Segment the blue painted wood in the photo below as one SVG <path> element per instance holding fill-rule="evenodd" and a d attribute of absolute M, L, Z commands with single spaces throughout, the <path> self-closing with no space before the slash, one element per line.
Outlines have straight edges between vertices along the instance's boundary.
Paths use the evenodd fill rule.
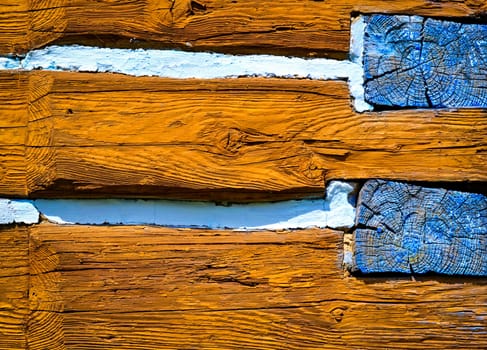
<path fill-rule="evenodd" d="M 432 272 L 441 274 L 487 276 L 487 195 L 447 190 L 440 188 L 429 188 L 398 182 L 379 180 L 370 180 L 361 189 L 357 211 L 357 228 L 354 233 L 354 254 L 352 270 L 358 270 L 364 273 L 394 272 L 403 273 L 423 273 Z"/>
<path fill-rule="evenodd" d="M 366 25 L 364 36 L 364 54 L 365 98 L 368 103 L 381 106 L 408 107 L 487 107 L 487 25 L 460 23 L 414 16 L 371 15 L 364 18 Z"/>

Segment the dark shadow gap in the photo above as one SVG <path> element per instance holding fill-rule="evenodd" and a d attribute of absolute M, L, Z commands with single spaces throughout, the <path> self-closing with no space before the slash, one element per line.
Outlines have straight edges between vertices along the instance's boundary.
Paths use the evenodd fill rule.
<path fill-rule="evenodd" d="M 403 12 L 386 12 L 388 13 L 380 12 L 371 12 L 351 11 L 351 18 L 355 18 L 361 16 L 372 16 L 376 15 L 397 16 L 418 16 L 427 19 L 439 20 L 444 21 L 463 24 L 487 24 L 487 11 L 478 11 L 469 16 L 434 16 L 416 15 L 412 15 L 410 11 L 406 10 Z M 432 2 L 439 2 L 438 0 Z"/>
<path fill-rule="evenodd" d="M 411 281 L 420 283 L 427 282 L 434 282 L 450 284 L 463 284 L 465 283 L 477 285 L 487 285 L 487 277 L 483 276 L 457 275 L 449 275 L 433 273 L 419 274 L 393 273 L 389 272 L 385 273 L 373 273 L 365 274 L 359 271 L 351 272 L 351 276 L 356 279 L 370 285 L 387 282 L 398 281 Z"/>
<path fill-rule="evenodd" d="M 226 47 L 217 45 L 213 46 L 197 45 L 193 47 L 189 44 L 185 45 L 177 43 L 163 42 L 152 40 L 139 39 L 118 35 L 75 34 L 66 33 L 64 36 L 37 49 L 55 45 L 60 46 L 77 45 L 90 46 L 104 48 L 128 49 L 179 50 L 189 52 L 209 52 L 238 55 L 252 55 L 250 54 L 265 55 L 288 56 L 304 58 L 327 58 L 340 60 L 344 60 L 348 59 L 348 51 L 338 51 L 326 49 L 311 49 L 304 47 L 279 47 L 265 44 L 257 46 L 243 45 Z"/>
<path fill-rule="evenodd" d="M 244 189 L 201 189 L 174 187 L 170 187 L 147 185 L 95 185 L 79 183 L 75 181 L 59 179 L 51 184 L 46 188 L 34 191 L 28 197 L 32 199 L 146 199 L 188 200 L 199 201 L 204 201 L 222 203 L 222 205 L 230 205 L 234 203 L 267 202 L 271 201 L 274 202 L 285 200 L 316 199 L 322 199 L 324 195 L 324 189 L 310 188 L 297 188 L 292 190 L 274 191 L 263 191 Z"/>

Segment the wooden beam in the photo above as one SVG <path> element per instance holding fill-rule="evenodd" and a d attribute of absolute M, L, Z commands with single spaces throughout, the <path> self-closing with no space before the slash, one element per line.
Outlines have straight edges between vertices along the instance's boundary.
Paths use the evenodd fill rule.
<path fill-rule="evenodd" d="M 441 349 L 473 344 L 480 348 L 486 347 L 485 326 L 487 315 L 487 284 L 484 280 L 460 279 L 370 279 L 366 280 L 345 276 L 341 267 L 342 233 L 329 230 L 305 230 L 290 232 L 245 232 L 190 230 L 142 227 L 121 227 L 59 226 L 44 224 L 31 227 L 31 288 L 32 322 L 29 328 L 29 349 L 57 348 L 62 349 L 84 344 L 91 348 L 115 347 L 119 349 L 132 349 L 137 346 L 147 349 L 171 349 L 183 347 L 244 349 L 249 348 L 274 349 L 286 344 L 289 349 L 315 348 L 352 349 L 396 347 Z"/>
<path fill-rule="evenodd" d="M 3 55 L 9 54 L 24 53 L 33 47 L 27 42 L 30 35 L 29 26 L 30 21 L 29 6 L 30 1 L 26 0 L 16 0 L 14 1 L 10 1 L 0 4 L 0 54 Z"/>
<path fill-rule="evenodd" d="M 425 187 L 392 181 L 370 180 L 362 187 L 359 197 L 357 213 L 357 228 L 354 234 L 354 269 L 366 273 L 398 272 L 403 273 L 426 273 L 430 272 L 454 275 L 464 275 L 487 276 L 487 239 L 487 195 Z"/>
<path fill-rule="evenodd" d="M 7 350 L 26 349 L 26 333 L 27 321 L 29 313 L 29 260 L 28 256 L 29 252 L 28 246 L 29 244 L 27 227 L 6 227 L 4 226 L 0 228 L 0 349 Z"/>
<path fill-rule="evenodd" d="M 283 199 L 322 193 L 325 181 L 333 179 L 360 179 L 377 178 L 425 181 L 485 181 L 487 177 L 485 142 L 487 135 L 487 122 L 483 110 L 463 110 L 397 111 L 359 114 L 352 110 L 347 86 L 345 82 L 271 79 L 184 80 L 141 77 L 137 78 L 113 74 L 95 74 L 56 72 L 18 73 L 29 81 L 28 126 L 1 128 L 9 133 L 27 132 L 24 147 L 20 138 L 13 147 L 9 138 L 0 136 L 0 146 L 16 150 L 14 154 L 2 154 L 6 161 L 2 164 L 10 182 L 1 188 L 2 196 L 25 196 L 27 182 L 27 195 L 35 197 L 133 196 L 215 200 L 236 200 Z M 17 74 L 7 73 L 0 74 L 17 82 Z M 25 146 L 25 159 L 21 158 Z"/>
<path fill-rule="evenodd" d="M 29 195 L 26 185 L 26 171 L 25 146 L 0 146 L 0 192 L 2 196 L 19 197 L 25 197 Z"/>
<path fill-rule="evenodd" d="M 376 105 L 399 107 L 428 107 L 432 108 L 487 107 L 487 54 L 483 48 L 487 42 L 487 24 L 469 24 L 452 21 L 431 19 L 418 16 L 405 16 L 373 15 L 365 17 L 366 26 L 364 43 L 365 97 L 367 102 Z"/>
<path fill-rule="evenodd" d="M 27 126 L 29 115 L 29 75 L 22 72 L 2 72 L 0 75 L 0 193 L 10 194 L 12 196 L 28 196 L 26 185 L 25 145 L 27 134 Z"/>
<path fill-rule="evenodd" d="M 348 53 L 350 20 L 352 13 L 393 13 L 416 14 L 428 16 L 481 16 L 487 9 L 487 5 L 481 1 L 450 1 L 434 2 L 427 0 L 392 1 L 384 0 L 338 0 L 298 2 L 294 0 L 283 0 L 278 3 L 270 0 L 235 1 L 231 0 L 191 0 L 99 1 L 81 1 L 53 0 L 41 1 L 11 0 L 7 5 L 0 5 L 0 54 L 25 53 L 32 49 L 41 47 L 53 42 L 64 43 L 81 43 L 99 46 L 138 47 L 180 47 L 193 50 L 206 50 L 238 53 L 281 53 L 297 55 L 326 56 L 345 58 Z"/>

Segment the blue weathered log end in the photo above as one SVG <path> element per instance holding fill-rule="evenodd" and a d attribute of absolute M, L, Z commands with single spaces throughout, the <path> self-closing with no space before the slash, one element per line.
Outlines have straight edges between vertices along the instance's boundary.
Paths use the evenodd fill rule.
<path fill-rule="evenodd" d="M 364 37 L 364 56 L 365 98 L 368 103 L 378 106 L 407 107 L 487 107 L 487 25 L 479 24 L 470 24 L 426 18 L 419 16 L 370 15 L 365 17 L 366 27 Z"/>
<path fill-rule="evenodd" d="M 455 191 L 438 188 L 429 188 L 398 182 L 379 180 L 370 180 L 361 189 L 357 211 L 357 228 L 354 233 L 354 253 L 352 270 L 364 273 L 426 273 L 430 272 L 442 274 L 457 275 L 487 276 L 487 195 Z"/>

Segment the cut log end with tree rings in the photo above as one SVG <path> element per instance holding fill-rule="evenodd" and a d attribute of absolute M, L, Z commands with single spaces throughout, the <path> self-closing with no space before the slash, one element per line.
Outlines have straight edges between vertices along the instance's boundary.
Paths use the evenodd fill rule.
<path fill-rule="evenodd" d="M 365 98 L 367 102 L 377 106 L 434 108 L 449 107 L 455 108 L 464 107 L 487 107 L 487 25 L 432 19 L 419 16 L 405 16 L 373 15 L 365 17 L 366 25 L 364 39 Z"/>
<path fill-rule="evenodd" d="M 364 273 L 435 273 L 453 275 L 487 276 L 487 195 L 448 190 L 440 188 L 429 188 L 398 182 L 379 180 L 371 180 L 366 183 L 360 192 L 357 213 L 357 228 L 354 234 L 354 254 L 352 262 L 352 270 Z"/>

